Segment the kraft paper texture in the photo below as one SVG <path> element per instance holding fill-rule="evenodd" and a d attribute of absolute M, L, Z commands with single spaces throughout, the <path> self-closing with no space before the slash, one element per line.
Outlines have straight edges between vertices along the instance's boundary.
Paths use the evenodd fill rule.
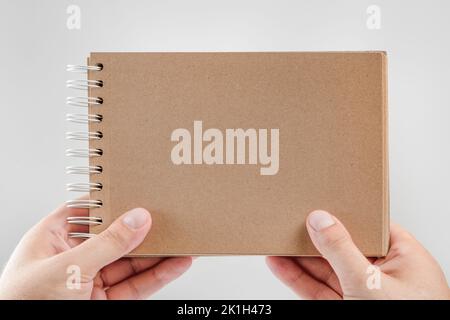
<path fill-rule="evenodd" d="M 103 225 L 91 227 L 91 232 L 99 233 L 121 214 L 135 207 L 144 207 L 152 213 L 153 226 L 145 241 L 130 255 L 317 255 L 306 231 L 305 220 L 308 213 L 315 209 L 327 209 L 345 224 L 358 247 L 368 256 L 384 256 L 388 250 L 389 224 L 387 132 L 387 58 L 385 52 L 354 52 L 202 53 L 108 53 L 94 52 L 89 57 L 89 64 L 103 63 L 103 71 L 89 71 L 89 79 L 104 80 L 103 88 L 90 88 L 89 96 L 103 97 L 104 104 L 90 107 L 89 112 L 103 115 L 103 122 L 89 124 L 89 131 L 102 131 L 103 139 L 90 142 L 90 147 L 103 149 L 103 156 L 90 159 L 90 165 L 101 165 L 104 173 L 90 176 L 91 182 L 102 182 L 102 191 L 91 192 L 91 199 L 103 200 L 103 207 L 90 210 L 90 215 L 103 217 Z M 261 175 L 262 163 L 250 164 L 248 153 L 244 164 L 174 164 L 171 158 L 172 150 L 177 143 L 171 140 L 172 131 L 184 127 L 194 137 L 194 121 L 201 121 L 203 133 L 212 127 L 224 133 L 229 129 L 279 130 L 279 168 L 275 175 Z M 194 156 L 194 145 L 192 141 L 192 160 Z"/>

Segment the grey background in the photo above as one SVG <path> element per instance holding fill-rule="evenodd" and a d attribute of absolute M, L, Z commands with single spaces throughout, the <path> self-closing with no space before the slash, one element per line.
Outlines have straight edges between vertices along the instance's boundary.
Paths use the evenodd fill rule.
<path fill-rule="evenodd" d="M 387 50 L 389 57 L 390 176 L 392 219 L 408 229 L 432 252 L 450 277 L 450 259 L 448 247 L 450 243 L 450 204 L 449 200 L 450 162 L 450 89 L 449 1 L 361 1 L 290 1 L 286 0 L 218 1 L 196 0 L 123 1 L 1 0 L 0 5 L 0 94 L 0 134 L 1 158 L 0 198 L 1 202 L 0 263 L 4 264 L 24 232 L 59 204 L 74 196 L 64 191 L 66 183 L 73 180 L 65 174 L 65 167 L 75 162 L 65 157 L 63 150 L 74 145 L 65 141 L 64 132 L 71 128 L 65 121 L 65 97 L 71 93 L 65 87 L 65 80 L 74 77 L 64 70 L 67 63 L 83 63 L 90 51 L 252 51 Z M 188 273 L 156 294 L 154 298 L 265 298 L 269 299 L 294 298 L 293 294 L 273 277 L 266 267 L 262 257 L 228 257 L 224 258 L 198 258 Z M 66 26 L 66 9 L 71 3 L 81 7 L 81 30 L 68 30 Z M 366 9 L 372 3 L 381 7 L 381 30 L 369 30 L 366 26 Z"/>

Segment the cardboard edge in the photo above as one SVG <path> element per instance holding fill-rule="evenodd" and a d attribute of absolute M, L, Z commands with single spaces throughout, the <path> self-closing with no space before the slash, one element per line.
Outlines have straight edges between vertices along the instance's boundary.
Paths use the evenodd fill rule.
<path fill-rule="evenodd" d="M 230 54 L 245 54 L 249 53 L 278 54 L 282 54 L 299 53 L 312 54 L 317 53 L 324 54 L 381 54 L 387 57 L 387 52 L 382 50 L 365 50 L 359 51 L 349 50 L 335 51 L 331 50 L 327 51 L 314 51 L 316 50 L 308 51 L 286 50 L 276 51 L 272 50 L 264 51 L 226 51 L 222 50 L 204 51 L 173 51 L 167 50 L 169 51 L 92 51 L 91 54 L 108 55 L 135 54 L 163 54 L 167 53 L 174 54 L 212 54 L 216 53 L 221 54 L 225 53 Z"/>
<path fill-rule="evenodd" d="M 390 234 L 390 198 L 389 175 L 389 123 L 388 100 L 388 57 L 386 51 L 381 51 L 382 67 L 382 78 L 383 110 L 383 210 L 382 217 L 383 229 L 381 254 L 382 258 L 386 256 L 389 250 Z"/>

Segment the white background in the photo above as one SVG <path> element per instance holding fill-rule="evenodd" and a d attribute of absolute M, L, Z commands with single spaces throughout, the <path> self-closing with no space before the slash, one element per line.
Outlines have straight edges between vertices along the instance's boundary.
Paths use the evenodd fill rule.
<path fill-rule="evenodd" d="M 83 63 L 90 51 L 293 51 L 348 50 L 387 50 L 389 58 L 390 173 L 392 219 L 410 230 L 431 252 L 450 277 L 450 231 L 450 168 L 450 89 L 449 1 L 367 1 L 363 0 L 345 1 L 290 1 L 286 0 L 260 1 L 218 1 L 196 0 L 123 1 L 1 0 L 0 5 L 0 109 L 0 198 L 1 202 L 0 263 L 4 264 L 24 232 L 59 204 L 74 196 L 65 192 L 65 183 L 72 181 L 65 174 L 65 167 L 74 163 L 63 155 L 65 149 L 73 145 L 65 141 L 64 133 L 69 127 L 65 122 L 65 97 L 70 93 L 65 87 L 65 80 L 72 76 L 64 70 L 67 63 Z M 216 258 L 198 258 L 188 273 L 156 294 L 154 298 L 264 298 L 271 299 L 294 298 L 293 294 L 273 277 L 265 265 L 263 257 L 238 257 Z M 68 30 L 66 26 L 66 9 L 71 3 L 81 7 L 81 30 Z M 371 3 L 381 7 L 381 30 L 368 30 L 366 9 Z"/>

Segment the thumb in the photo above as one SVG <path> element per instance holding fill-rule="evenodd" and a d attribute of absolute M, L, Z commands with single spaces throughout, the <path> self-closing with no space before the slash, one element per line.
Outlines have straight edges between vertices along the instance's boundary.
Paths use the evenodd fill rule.
<path fill-rule="evenodd" d="M 330 264 L 339 279 L 340 283 L 342 287 L 354 287 L 354 284 L 360 284 L 365 283 L 367 275 L 366 273 L 367 269 L 370 265 L 370 263 L 359 250 L 353 242 L 350 235 L 344 226 L 338 219 L 327 212 L 322 210 L 317 210 L 310 213 L 307 219 L 307 229 L 313 243 L 318 250 Z"/>
<path fill-rule="evenodd" d="M 68 253 L 69 259 L 79 266 L 84 274 L 94 276 L 100 269 L 125 255 L 134 249 L 142 242 L 150 229 L 152 221 L 150 213 L 146 210 L 142 208 L 135 208 L 125 213 L 117 219 L 105 230 L 99 234 L 87 240 L 78 246 L 66 252 Z"/>

